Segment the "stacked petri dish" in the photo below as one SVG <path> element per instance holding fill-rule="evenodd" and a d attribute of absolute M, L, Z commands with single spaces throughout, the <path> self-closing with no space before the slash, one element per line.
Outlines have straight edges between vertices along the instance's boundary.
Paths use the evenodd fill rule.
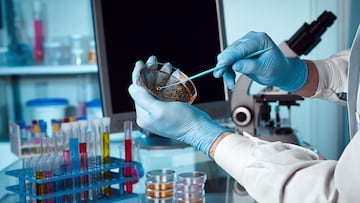
<path fill-rule="evenodd" d="M 146 181 L 145 183 L 146 187 L 145 196 L 147 200 L 148 203 L 154 202 L 169 203 L 174 201 L 174 188 L 176 175 L 175 171 L 167 169 L 155 169 L 157 170 L 152 170 L 147 172 L 146 175 Z"/>
<path fill-rule="evenodd" d="M 205 202 L 205 191 L 204 186 L 207 178 L 206 173 L 199 171 L 194 171 L 192 172 L 188 172 L 179 174 L 176 181 L 174 198 L 177 203 L 201 203 Z"/>

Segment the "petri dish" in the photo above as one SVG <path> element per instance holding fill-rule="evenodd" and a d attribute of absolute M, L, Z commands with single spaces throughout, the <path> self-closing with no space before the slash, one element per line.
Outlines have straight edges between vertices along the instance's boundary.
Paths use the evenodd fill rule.
<path fill-rule="evenodd" d="M 195 192 L 204 191 L 204 183 L 194 184 L 190 184 L 176 183 L 175 190 L 178 192 L 183 192 L 190 193 Z"/>
<path fill-rule="evenodd" d="M 187 172 L 179 174 L 177 178 L 177 185 L 178 183 L 187 185 L 192 184 L 203 184 L 205 183 L 207 178 L 206 173 L 199 171 L 195 171 L 191 172 Z"/>
<path fill-rule="evenodd" d="M 197 192 L 190 192 L 192 193 L 186 192 L 176 192 L 175 195 L 175 199 L 178 200 L 200 200 L 205 198 L 205 191 L 199 191 Z"/>
<path fill-rule="evenodd" d="M 154 170 L 148 171 L 146 174 L 146 182 L 149 183 L 157 184 L 164 183 L 173 183 L 175 179 L 176 175 L 176 173 L 174 170 L 166 169 L 156 169 Z"/>
<path fill-rule="evenodd" d="M 173 189 L 165 190 L 151 190 L 147 189 L 145 194 L 146 198 L 173 198 L 174 194 L 174 190 Z"/>
<path fill-rule="evenodd" d="M 191 104 L 195 100 L 197 96 L 197 92 L 196 88 L 194 84 L 191 80 L 169 87 L 165 88 L 159 88 L 188 78 L 188 76 L 178 69 L 174 67 L 168 63 L 152 62 L 150 63 L 146 63 L 140 72 L 137 82 L 140 85 L 144 87 L 153 95 L 157 98 L 163 101 L 175 101 L 186 102 Z"/>

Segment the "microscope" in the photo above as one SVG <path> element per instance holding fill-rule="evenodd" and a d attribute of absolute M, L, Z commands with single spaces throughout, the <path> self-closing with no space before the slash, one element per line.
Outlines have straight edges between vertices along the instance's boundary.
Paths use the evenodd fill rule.
<path fill-rule="evenodd" d="M 244 131 L 265 140 L 272 141 L 280 141 L 293 144 L 302 145 L 301 139 L 297 134 L 295 130 L 291 128 L 290 115 L 291 107 L 300 105 L 298 101 L 304 100 L 303 98 L 297 95 L 282 91 L 280 89 L 273 87 L 266 87 L 256 94 L 250 94 L 250 87 L 252 83 L 251 79 L 244 75 L 240 75 L 232 94 L 230 102 L 231 110 L 231 117 L 237 131 Z M 321 40 L 321 36 L 329 26 L 331 26 L 336 18 L 334 14 L 328 11 L 324 11 L 315 21 L 310 24 L 304 23 L 302 27 L 288 40 L 283 42 L 279 45 L 280 48 L 287 57 L 297 57 L 310 52 Z M 287 107 L 288 115 L 287 119 L 281 119 L 279 111 L 280 107 Z M 272 107 L 275 102 L 275 116 L 272 116 Z"/>

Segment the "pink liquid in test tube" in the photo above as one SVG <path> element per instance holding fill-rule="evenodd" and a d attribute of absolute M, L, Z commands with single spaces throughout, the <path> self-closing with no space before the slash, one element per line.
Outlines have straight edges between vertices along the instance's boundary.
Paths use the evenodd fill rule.
<path fill-rule="evenodd" d="M 131 162 L 132 160 L 132 135 L 131 137 L 132 129 L 132 122 L 130 121 L 125 121 L 124 124 L 124 133 L 125 137 L 124 141 L 125 153 L 125 162 Z M 126 192 L 128 193 L 132 193 L 133 187 L 132 183 L 130 182 L 126 182 L 125 184 Z M 132 175 L 132 167 L 126 167 L 124 173 L 125 177 L 131 177 Z"/>
<path fill-rule="evenodd" d="M 42 63 L 44 58 L 43 41 L 43 28 L 42 9 L 42 5 L 40 1 L 34 1 L 33 7 L 34 19 L 33 23 L 34 29 L 34 59 L 36 63 Z"/>

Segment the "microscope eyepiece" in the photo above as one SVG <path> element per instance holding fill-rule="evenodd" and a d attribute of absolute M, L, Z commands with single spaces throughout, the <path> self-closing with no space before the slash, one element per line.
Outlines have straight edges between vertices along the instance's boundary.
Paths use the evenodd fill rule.
<path fill-rule="evenodd" d="M 337 17 L 331 12 L 327 11 L 324 11 L 315 21 L 310 24 L 304 23 L 302 27 L 287 41 L 288 46 L 299 56 L 303 54 L 307 54 L 321 41 L 321 37 L 323 33 L 327 30 L 327 28 L 331 26 Z"/>

